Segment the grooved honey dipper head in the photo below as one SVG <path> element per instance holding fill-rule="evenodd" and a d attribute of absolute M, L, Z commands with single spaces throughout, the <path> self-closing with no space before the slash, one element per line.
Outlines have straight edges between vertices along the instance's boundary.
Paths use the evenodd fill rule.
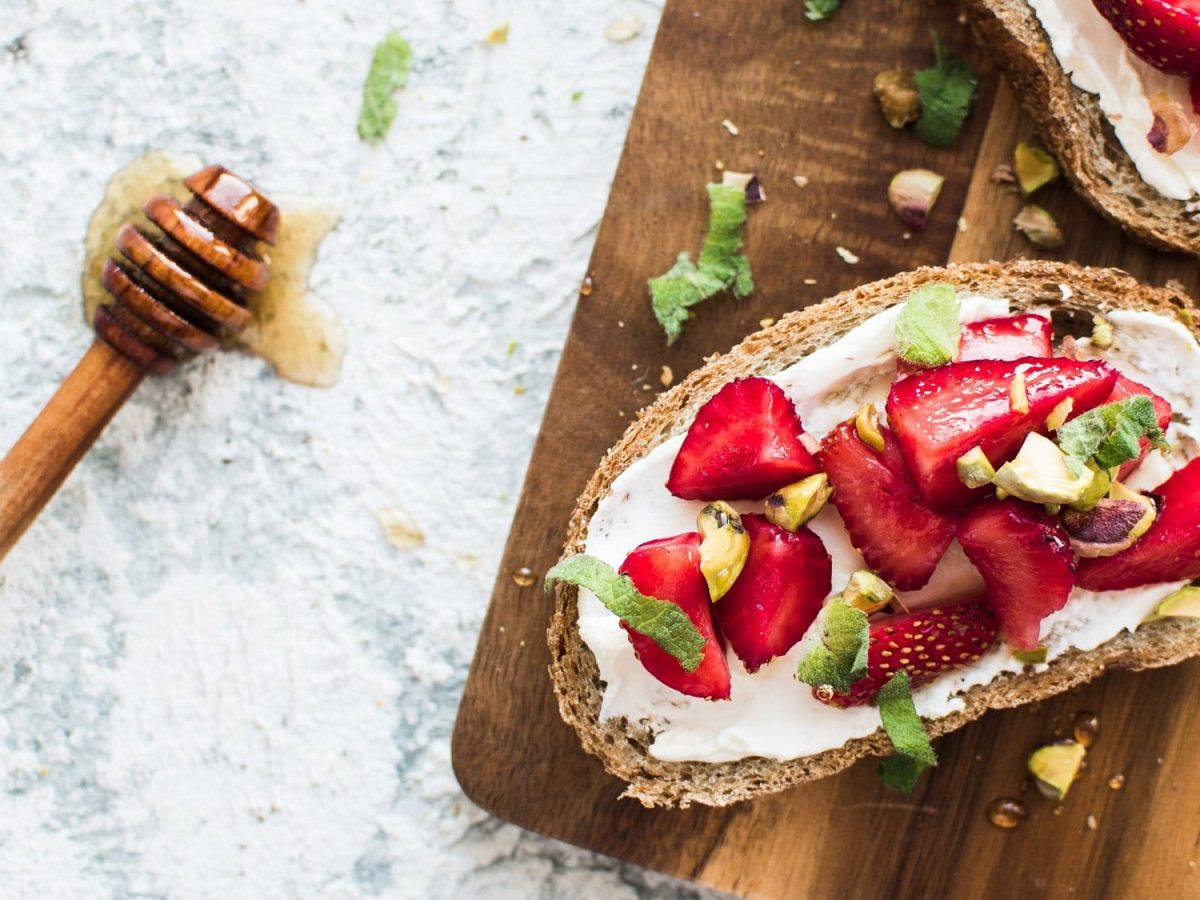
<path fill-rule="evenodd" d="M 241 332 L 253 319 L 246 305 L 246 293 L 263 290 L 268 280 L 267 266 L 257 252 L 258 243 L 275 244 L 281 223 L 278 208 L 252 185 L 220 166 L 209 166 L 184 180 L 193 197 L 183 206 L 169 196 L 152 197 L 143 210 L 160 231 L 152 233 L 128 222 L 117 232 L 116 243 L 121 255 L 105 261 L 100 280 L 113 299 L 96 310 L 93 324 L 99 338 L 149 372 L 164 374 L 193 355 L 218 348 L 221 334 Z"/>

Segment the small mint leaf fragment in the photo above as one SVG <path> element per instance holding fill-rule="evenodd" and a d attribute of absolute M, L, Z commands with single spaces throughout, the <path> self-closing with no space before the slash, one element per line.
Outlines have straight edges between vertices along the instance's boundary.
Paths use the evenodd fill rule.
<path fill-rule="evenodd" d="M 922 110 L 913 130 L 919 139 L 931 145 L 941 147 L 949 146 L 957 137 L 970 111 L 976 96 L 978 78 L 970 66 L 950 53 L 941 35 L 934 32 L 936 62 L 933 67 L 919 71 L 915 78 Z"/>
<path fill-rule="evenodd" d="M 677 604 L 640 594 L 628 576 L 622 575 L 601 560 L 584 554 L 579 554 L 562 561 L 546 573 L 547 588 L 552 581 L 561 581 L 589 590 L 633 631 L 651 638 L 666 652 L 678 660 L 685 671 L 694 672 L 700 665 L 707 642 L 684 611 Z"/>
<path fill-rule="evenodd" d="M 894 790 L 908 793 L 912 791 L 920 775 L 928 768 L 936 765 L 937 760 L 922 722 L 916 711 L 911 692 L 911 687 L 907 671 L 901 669 L 882 687 L 877 697 L 883 727 L 893 745 L 895 753 L 881 764 L 880 773 L 885 785 Z"/>
<path fill-rule="evenodd" d="M 1067 465 L 1073 474 L 1078 475 L 1092 458 L 1101 468 L 1110 469 L 1140 456 L 1140 440 L 1144 437 L 1159 449 L 1167 449 L 1163 433 L 1159 426 L 1151 397 L 1139 395 L 1094 408 L 1063 424 L 1056 433 L 1057 442 L 1066 455 Z"/>
<path fill-rule="evenodd" d="M 407 83 L 412 64 L 412 53 L 410 45 L 398 32 L 390 31 L 385 38 L 376 46 L 369 71 L 364 85 L 361 109 L 357 127 L 360 138 L 371 143 L 378 142 L 386 135 L 397 113 L 397 107 L 393 94 Z"/>
<path fill-rule="evenodd" d="M 821 616 L 822 635 L 820 643 L 814 646 L 800 661 L 796 675 L 797 680 L 815 687 L 828 686 L 840 694 L 849 691 L 853 683 L 866 675 L 869 629 L 866 613 L 850 606 L 838 596 L 827 605 Z"/>
<path fill-rule="evenodd" d="M 686 252 L 680 253 L 669 272 L 648 281 L 654 315 L 666 332 L 669 345 L 680 336 L 684 324 L 689 317 L 689 308 L 727 289 L 739 299 L 750 294 L 754 288 L 749 262 L 741 251 L 746 213 L 746 194 L 743 188 L 720 184 L 708 184 L 707 189 L 710 201 L 710 224 L 697 262 L 693 263 Z"/>
<path fill-rule="evenodd" d="M 960 334 L 959 305 L 953 285 L 936 283 L 924 285 L 908 297 L 898 317 L 895 332 L 898 353 L 905 360 L 923 366 L 937 366 L 952 361 L 957 354 Z"/>
<path fill-rule="evenodd" d="M 806 0 L 805 5 L 805 12 L 806 16 L 809 20 L 816 21 L 826 20 L 830 19 L 841 6 L 842 0 Z"/>

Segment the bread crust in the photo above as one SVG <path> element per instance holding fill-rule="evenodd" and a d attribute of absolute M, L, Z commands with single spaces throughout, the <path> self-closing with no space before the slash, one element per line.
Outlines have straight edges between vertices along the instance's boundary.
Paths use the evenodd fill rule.
<path fill-rule="evenodd" d="M 570 522 L 563 558 L 584 551 L 589 520 L 618 475 L 660 443 L 687 429 L 699 406 L 731 379 L 776 373 L 816 349 L 829 344 L 871 316 L 899 302 L 924 283 L 952 283 L 957 289 L 1007 299 L 1015 310 L 1037 307 L 1051 309 L 1057 334 L 1088 331 L 1093 313 L 1114 308 L 1146 310 L 1185 320 L 1196 335 L 1191 300 L 1179 292 L 1143 285 L 1123 271 L 1024 259 L 1006 264 L 994 263 L 923 268 L 844 292 L 819 304 L 788 315 L 772 326 L 751 335 L 727 353 L 716 357 L 638 414 L 618 443 L 609 450 L 583 492 Z M 623 794 L 649 806 L 727 805 L 837 773 L 863 757 L 887 755 L 892 747 L 882 731 L 819 754 L 783 761 L 754 757 L 723 763 L 664 761 L 649 755 L 652 733 L 643 723 L 599 718 L 603 689 L 596 660 L 577 629 L 578 590 L 561 582 L 553 587 L 555 609 L 547 636 L 552 659 L 550 671 L 562 718 L 575 729 L 585 750 L 599 758 L 606 769 L 629 785 Z M 1037 674 L 1003 675 L 964 694 L 965 710 L 926 723 L 932 737 L 955 730 L 991 709 L 1012 707 L 1044 699 L 1095 678 L 1109 668 L 1144 669 L 1170 665 L 1200 653 L 1200 620 L 1160 620 L 1116 637 L 1092 652 L 1068 652 Z M 1064 297 L 1063 284 L 1070 286 L 1070 297 Z"/>
<path fill-rule="evenodd" d="M 1164 197 L 1145 182 L 1111 130 L 1095 96 L 1077 88 L 1063 70 L 1036 15 L 1026 0 L 966 0 L 967 13 L 980 45 L 998 61 L 1026 111 L 1035 121 L 1041 136 L 1078 192 L 1097 210 L 1133 236 L 1159 249 L 1200 254 L 1200 222 L 1190 219 L 1185 202 Z"/>

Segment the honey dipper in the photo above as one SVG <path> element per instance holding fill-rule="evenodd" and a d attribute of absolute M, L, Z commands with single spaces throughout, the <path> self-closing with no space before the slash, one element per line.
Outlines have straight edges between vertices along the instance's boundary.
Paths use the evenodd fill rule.
<path fill-rule="evenodd" d="M 160 231 L 156 234 L 126 222 L 117 233 L 116 244 L 122 257 L 106 260 L 100 279 L 113 300 L 97 308 L 94 318 L 95 341 L 39 415 L 0 462 L 0 560 L 9 551 L 147 373 L 164 374 L 195 355 L 219 348 L 222 335 L 241 332 L 253 319 L 245 303 L 247 293 L 261 290 L 268 281 L 267 263 L 256 252 L 258 241 L 275 244 L 281 222 L 277 207 L 249 183 L 220 166 L 210 166 L 188 177 L 184 183 L 193 196 L 183 207 L 171 197 L 157 196 L 148 201 L 143 210 Z"/>

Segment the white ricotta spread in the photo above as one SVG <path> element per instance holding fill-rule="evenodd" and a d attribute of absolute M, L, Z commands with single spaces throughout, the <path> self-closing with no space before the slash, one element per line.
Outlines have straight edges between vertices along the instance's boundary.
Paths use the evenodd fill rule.
<path fill-rule="evenodd" d="M 1187 110 L 1192 109 L 1187 78 L 1164 74 L 1136 57 L 1090 0 L 1028 0 L 1048 36 L 1059 63 L 1077 87 L 1097 96 L 1100 107 L 1110 122 L 1121 144 L 1145 182 L 1167 198 L 1187 200 L 1200 192 L 1200 135 L 1195 135 L 1187 145 L 1173 155 L 1163 155 L 1154 150 L 1147 139 L 1153 120 L 1148 98 L 1159 92 L 1167 93 Z"/>
<path fill-rule="evenodd" d="M 649 723 L 655 733 L 651 754 L 666 760 L 728 761 L 750 756 L 787 759 L 818 753 L 875 731 L 879 726 L 878 710 L 870 706 L 841 710 L 821 704 L 792 676 L 804 649 L 799 645 L 750 676 L 731 650 L 732 699 L 716 702 L 687 697 L 658 682 L 640 665 L 616 616 L 584 590 L 579 603 L 580 634 L 595 655 L 605 687 L 601 716 Z M 795 403 L 807 433 L 820 438 L 867 401 L 882 407 L 896 370 L 894 331 L 899 305 L 867 320 L 831 345 L 818 350 L 773 377 Z M 1153 488 L 1200 450 L 1192 420 L 1196 409 L 1188 386 L 1200 376 L 1200 349 L 1186 328 L 1174 320 L 1144 312 L 1116 311 L 1110 314 L 1117 341 L 1102 357 L 1168 400 L 1188 420 L 1173 424 L 1167 434 L 1175 451 L 1168 457 L 1154 450 L 1128 483 L 1137 488 Z M 586 551 L 617 568 L 631 549 L 648 540 L 695 530 L 695 517 L 702 503 L 677 499 L 666 491 L 665 482 L 683 436 L 679 435 L 659 446 L 621 473 L 591 519 Z M 1071 648 L 1091 650 L 1125 630 L 1134 630 L 1159 601 L 1183 582 L 1099 594 L 1076 588 L 1064 609 L 1044 620 L 1041 634 L 1051 660 Z M 1023 669 L 1000 642 L 977 663 L 946 674 L 913 692 L 920 715 L 934 719 L 963 708 L 962 693 L 1005 672 Z M 955 542 L 924 589 L 900 595 L 909 609 L 982 591 L 982 580 Z M 866 565 L 852 545 L 835 508 L 830 503 L 811 524 L 833 559 L 833 592 L 841 591 L 850 572 Z M 1006 301 L 960 294 L 964 322 L 1007 314 Z M 754 511 L 761 503 L 734 503 L 740 511 Z M 1080 341 L 1084 354 L 1091 354 L 1088 340 Z"/>

